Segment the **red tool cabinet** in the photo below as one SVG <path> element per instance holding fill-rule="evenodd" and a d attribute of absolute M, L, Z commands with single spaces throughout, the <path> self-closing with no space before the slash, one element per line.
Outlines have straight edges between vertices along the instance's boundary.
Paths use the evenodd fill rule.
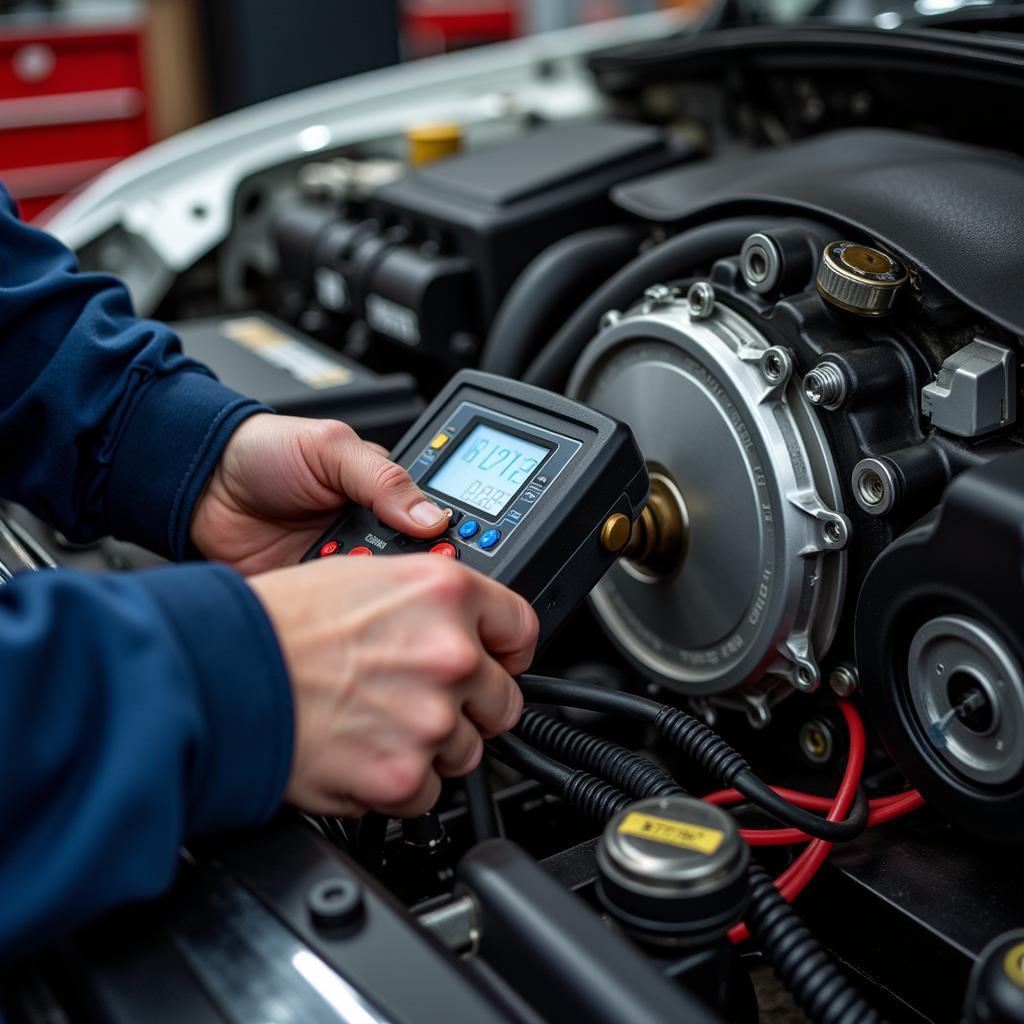
<path fill-rule="evenodd" d="M 141 25 L 103 29 L 92 25 L 29 31 L 0 29 L 0 179 L 19 202 L 24 217 L 31 220 L 59 198 L 76 191 L 103 170 L 151 143 Z"/>

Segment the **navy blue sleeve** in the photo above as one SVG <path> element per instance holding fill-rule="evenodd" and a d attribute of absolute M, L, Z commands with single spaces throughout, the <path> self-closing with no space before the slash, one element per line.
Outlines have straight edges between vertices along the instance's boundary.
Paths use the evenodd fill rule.
<path fill-rule="evenodd" d="M 185 838 L 211 830 L 255 824 L 271 815 L 281 800 L 290 767 L 293 721 L 286 671 L 271 626 L 254 593 L 237 574 L 219 565 L 187 565 L 128 575 L 89 576 L 61 570 L 27 574 L 0 588 L 0 790 L 0 961 L 13 961 L 110 907 L 159 894 L 173 880 L 178 848 Z"/>
<path fill-rule="evenodd" d="M 23 224 L 12 212 L 10 199 L 0 187 L 0 496 L 18 501 L 73 539 L 84 541 L 109 533 L 178 560 L 186 555 L 191 511 L 227 440 L 242 420 L 263 407 L 220 385 L 205 368 L 183 356 L 176 336 L 166 326 L 136 318 L 125 286 L 104 275 L 78 273 L 74 255 L 52 236 Z"/>

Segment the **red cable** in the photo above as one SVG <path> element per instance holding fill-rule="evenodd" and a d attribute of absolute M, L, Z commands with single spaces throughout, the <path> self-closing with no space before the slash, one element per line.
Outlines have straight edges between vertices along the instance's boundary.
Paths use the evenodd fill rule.
<path fill-rule="evenodd" d="M 866 748 L 866 742 L 863 723 L 857 710 L 849 701 L 842 700 L 837 702 L 846 722 L 849 734 L 849 750 L 845 772 L 833 804 L 827 816 L 828 821 L 840 821 L 846 818 L 855 798 L 862 774 Z M 774 882 L 783 898 L 790 902 L 806 887 L 828 855 L 833 844 L 819 839 L 814 839 L 788 869 Z M 748 938 L 750 933 L 745 924 L 739 923 L 730 930 L 729 937 L 736 945 Z"/>

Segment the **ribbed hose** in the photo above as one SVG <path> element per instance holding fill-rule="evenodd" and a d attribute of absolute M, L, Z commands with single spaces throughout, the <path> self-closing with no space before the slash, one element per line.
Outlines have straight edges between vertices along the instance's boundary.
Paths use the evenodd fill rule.
<path fill-rule="evenodd" d="M 560 795 L 570 804 L 585 814 L 604 824 L 631 803 L 632 799 L 624 793 L 600 779 L 577 769 L 562 786 Z"/>
<path fill-rule="evenodd" d="M 648 758 L 633 752 L 622 746 L 592 735 L 527 707 L 514 733 L 532 746 L 567 764 L 575 766 L 603 779 L 635 798 L 686 795 L 686 791 L 663 769 Z"/>
<path fill-rule="evenodd" d="M 746 924 L 779 978 L 814 1024 L 878 1024 L 883 1019 L 860 995 L 798 916 L 777 891 L 767 871 L 758 863 L 752 862 L 749 869 L 750 898 L 745 917 Z"/>
<path fill-rule="evenodd" d="M 548 786 L 572 806 L 603 824 L 631 802 L 631 798 L 607 782 L 583 771 L 570 769 L 560 762 L 535 749 L 520 738 L 507 734 L 486 742 L 489 752 L 499 761 Z"/>
<path fill-rule="evenodd" d="M 683 751 L 710 775 L 721 782 L 724 787 L 731 789 L 740 773 L 751 771 L 746 760 L 721 737 L 704 724 L 692 716 L 678 709 L 664 707 L 657 715 L 654 726 L 663 736 Z"/>
<path fill-rule="evenodd" d="M 706 725 L 682 711 L 635 694 L 612 690 L 577 680 L 563 680 L 526 674 L 520 677 L 519 683 L 527 702 L 559 705 L 594 711 L 616 713 L 653 727 L 727 788 L 738 788 L 753 803 L 777 819 L 814 837 L 830 842 L 851 841 L 863 832 L 868 820 L 868 801 L 859 797 L 846 821 L 827 821 L 779 797 L 754 774 L 743 757 Z"/>

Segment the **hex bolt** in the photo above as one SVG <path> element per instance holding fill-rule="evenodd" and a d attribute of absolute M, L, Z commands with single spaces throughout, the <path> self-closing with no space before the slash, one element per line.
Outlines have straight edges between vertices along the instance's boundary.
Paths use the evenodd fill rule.
<path fill-rule="evenodd" d="M 845 699 L 853 696 L 859 688 L 859 678 L 856 668 L 850 665 L 843 664 L 837 666 L 830 672 L 828 682 L 833 693 L 838 697 Z"/>
<path fill-rule="evenodd" d="M 690 317 L 695 320 L 701 320 L 706 319 L 712 315 L 716 300 L 716 295 L 713 287 L 708 281 L 697 281 L 689 289 L 687 295 L 687 304 Z"/>
<path fill-rule="evenodd" d="M 831 362 L 823 362 L 813 369 L 804 377 L 803 384 L 804 393 L 810 405 L 828 410 L 836 410 L 844 403 L 847 393 L 847 383 L 845 375 L 839 366 Z"/>
<path fill-rule="evenodd" d="M 307 894 L 307 905 L 314 923 L 319 927 L 325 929 L 334 929 L 347 928 L 356 924 L 362 919 L 364 912 L 364 904 L 362 888 L 356 879 L 340 875 L 323 880 L 312 887 Z"/>

